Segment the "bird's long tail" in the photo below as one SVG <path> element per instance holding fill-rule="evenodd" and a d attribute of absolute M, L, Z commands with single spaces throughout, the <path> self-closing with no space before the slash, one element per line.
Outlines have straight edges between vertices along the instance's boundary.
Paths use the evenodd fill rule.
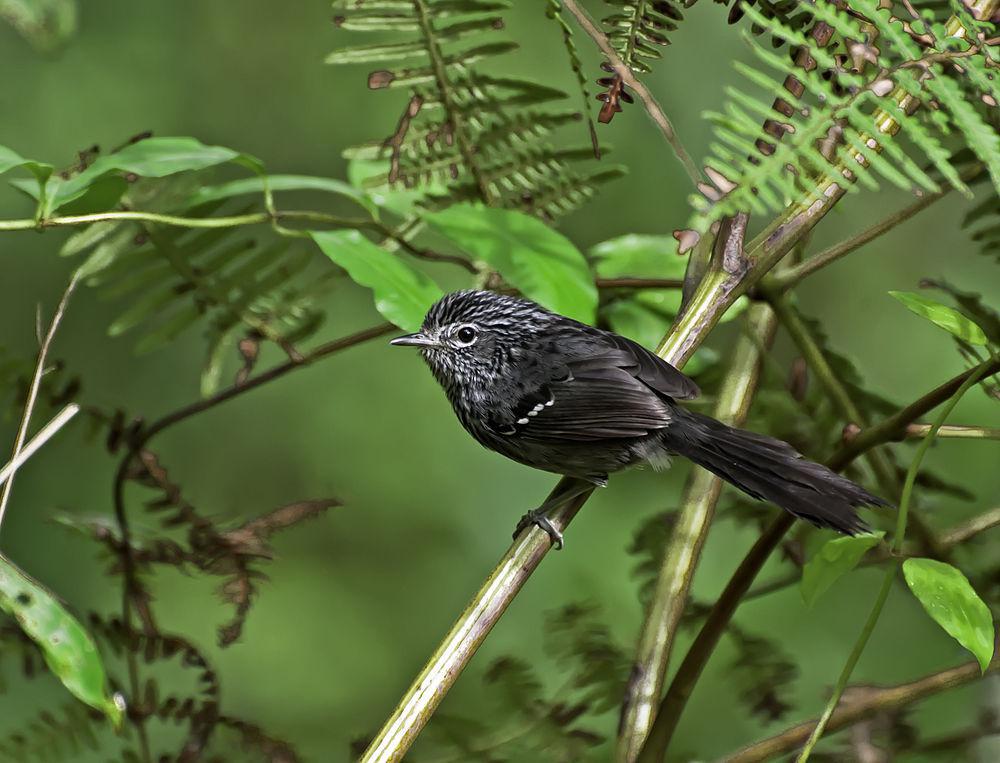
<path fill-rule="evenodd" d="M 855 511 L 858 506 L 893 506 L 887 501 L 872 494 L 859 485 L 821 465 L 807 460 L 787 443 L 767 436 L 730 427 L 712 418 L 678 408 L 675 419 L 665 433 L 664 445 L 671 451 L 687 458 L 715 474 L 754 498 L 771 502 L 791 513 L 816 525 L 851 535 L 867 530 L 867 526 Z"/>

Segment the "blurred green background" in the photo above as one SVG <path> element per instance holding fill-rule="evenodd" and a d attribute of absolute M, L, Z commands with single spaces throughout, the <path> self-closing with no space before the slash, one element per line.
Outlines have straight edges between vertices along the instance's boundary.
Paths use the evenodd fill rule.
<path fill-rule="evenodd" d="M 205 581 L 167 571 L 152 582 L 162 625 L 192 637 L 221 672 L 223 711 L 261 723 L 269 732 L 292 741 L 307 760 L 347 760 L 349 739 L 374 732 L 506 546 L 515 520 L 544 496 L 554 480 L 485 452 L 460 429 L 439 389 L 416 355 L 392 350 L 380 339 L 302 370 L 167 432 L 154 447 L 191 502 L 206 514 L 239 519 L 300 498 L 337 496 L 345 505 L 276 539 L 278 554 L 239 644 L 219 651 L 213 629 L 229 616 Z M 134 4 L 91 0 L 80 8 L 78 35 L 60 52 L 40 55 L 10 28 L 0 26 L 0 143 L 61 167 L 94 142 L 107 149 L 146 129 L 158 135 L 188 135 L 258 155 L 272 172 L 344 177 L 343 148 L 390 134 L 402 106 L 401 95 L 366 90 L 366 69 L 325 67 L 321 59 L 336 46 L 363 41 L 334 29 L 328 2 L 150 0 Z M 1000 304 L 996 264 L 979 255 L 959 226 L 969 203 L 954 194 L 925 214 L 813 278 L 797 292 L 804 311 L 823 320 L 833 345 L 856 360 L 872 390 L 903 403 L 963 368 L 948 336 L 916 318 L 885 294 L 890 289 L 914 289 L 921 276 L 943 276 Z M 577 599 L 598 601 L 617 638 L 631 646 L 642 618 L 626 548 L 640 520 L 674 504 L 689 466 L 680 462 L 665 476 L 642 471 L 619 476 L 585 508 L 569 533 L 567 550 L 544 561 L 442 708 L 473 715 L 490 703 L 480 675 L 494 657 L 515 652 L 557 679 L 541 639 L 545 611 Z M 114 460 L 76 424 L 20 472 L 3 530 L 2 550 L 80 611 L 115 612 L 120 596 L 93 544 L 51 523 L 54 513 L 110 514 Z M 195 331 L 156 354 L 135 358 L 130 337 L 109 338 L 105 328 L 120 309 L 83 288 L 74 298 L 53 354 L 83 378 L 82 402 L 153 419 L 197 398 L 204 342 Z M 630 174 L 558 226 L 582 248 L 626 232 L 666 233 L 685 224 L 690 184 L 639 106 L 632 106 L 599 133 Z M 866 569 L 840 583 L 810 612 L 794 588 L 741 608 L 740 622 L 750 630 L 776 636 L 801 665 L 794 715 L 818 712 L 870 605 L 879 572 Z M 719 7 L 706 1 L 691 9 L 649 82 L 694 158 L 705 154 L 710 135 L 701 111 L 718 107 L 746 47 Z M 0 240 L 0 347 L 25 356 L 33 354 L 35 306 L 51 311 L 74 264 L 55 255 L 66 232 L 4 234 Z M 855 676 L 862 682 L 901 682 L 967 659 L 910 598 L 897 589 Z M 768 732 L 736 702 L 728 672 L 731 647 L 723 643 L 684 716 L 676 750 L 705 760 Z M 999 444 L 948 440 L 932 449 L 932 466 L 977 494 L 974 502 L 935 498 L 924 502 L 931 522 L 942 527 L 1000 502 Z M 543 3 L 519 3 L 507 15 L 509 33 L 524 46 L 506 62 L 513 73 L 552 72 L 552 85 L 571 87 L 556 27 L 545 22 Z M 714 526 L 695 584 L 695 595 L 711 602 L 755 534 L 726 520 Z M 887 191 L 852 196 L 820 225 L 812 250 L 844 237 L 907 202 L 902 195 Z M 64 690 L 48 676 L 25 685 L 10 663 L 0 733 L 9 733 Z M 378 321 L 368 293 L 344 280 L 332 291 L 323 340 Z M 977 715 L 986 700 L 986 683 L 917 707 L 912 718 L 926 729 L 954 727 Z M 997 425 L 997 406 L 975 391 L 956 411 L 953 422 Z M 28 203 L 6 186 L 0 190 L 4 218 L 30 216 Z M 794 353 L 781 335 L 774 356 L 786 367 Z M 0 443 L 12 442 L 17 419 L 0 421 Z M 576 40 L 592 73 L 598 61 L 588 40 Z M 721 331 L 711 344 L 725 355 L 733 332 Z M 997 557 L 996 539 L 976 545 L 975 553 Z M 130 487 L 130 508 L 138 517 L 144 493 Z M 279 360 L 269 351 L 259 367 Z"/>

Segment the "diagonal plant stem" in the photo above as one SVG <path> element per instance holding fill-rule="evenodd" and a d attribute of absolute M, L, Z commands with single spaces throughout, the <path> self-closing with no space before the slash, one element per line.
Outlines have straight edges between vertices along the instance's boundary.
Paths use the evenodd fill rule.
<path fill-rule="evenodd" d="M 684 611 L 694 574 L 722 488 L 722 481 L 709 471 L 695 467 L 691 472 L 683 494 L 679 515 L 663 560 L 640 639 L 622 710 L 621 731 L 649 729 L 660 698 L 666 667 L 674 637 Z M 756 303 L 747 316 L 747 330 L 740 338 L 734 350 L 730 367 L 718 397 L 713 417 L 738 427 L 745 419 L 758 385 L 764 355 L 774 336 L 777 321 L 769 305 Z M 641 748 L 645 735 L 623 733 L 619 740 L 618 757 L 622 760 L 634 760 Z"/>
<path fill-rule="evenodd" d="M 11 459 L 7 464 L 0 468 L 0 485 L 4 484 L 21 466 L 80 411 L 80 406 L 74 403 L 67 405 L 32 437 Z"/>
<path fill-rule="evenodd" d="M 812 751 L 822 736 L 838 704 L 850 678 L 880 618 L 900 564 L 899 557 L 902 551 L 913 491 L 920 466 L 938 431 L 964 394 L 981 379 L 987 369 L 980 367 L 964 381 L 954 395 L 946 404 L 920 444 L 907 471 L 900 498 L 896 530 L 892 545 L 892 552 L 896 558 L 886 569 L 876 600 L 861 632 L 835 684 L 831 697 L 795 763 L 807 763 Z"/>
<path fill-rule="evenodd" d="M 836 731 L 869 719 L 875 714 L 903 708 L 934 695 L 968 684 L 981 678 L 979 663 L 972 662 L 929 675 L 909 683 L 883 688 L 858 688 L 858 698 L 842 704 L 833 715 L 827 727 L 828 731 Z M 795 726 L 773 737 L 757 742 L 721 759 L 718 763 L 759 763 L 778 759 L 800 746 L 808 737 L 816 721 L 810 720 Z M 992 674 L 1000 671 L 1000 653 L 989 666 L 987 673 Z"/>
<path fill-rule="evenodd" d="M 794 522 L 794 518 L 783 511 L 765 530 L 748 552 L 726 585 L 695 638 L 677 671 L 661 703 L 640 760 L 644 763 L 661 760 L 669 744 L 685 706 L 710 657 L 739 605 L 745 599 L 756 576 Z M 910 421 L 923 416 L 949 398 L 974 373 L 981 369 L 984 377 L 998 369 L 996 361 L 991 360 L 944 383 L 904 408 L 898 413 L 863 431 L 856 439 L 864 441 L 864 449 L 838 450 L 825 464 L 834 471 L 840 471 L 866 450 L 895 438 L 898 431 L 908 423 L 903 417 L 908 416 Z"/>
<path fill-rule="evenodd" d="M 71 277 L 54 313 L 47 331 L 41 342 L 35 368 L 26 398 L 22 416 L 12 451 L 11 462 L 16 461 L 24 445 L 30 425 L 30 421 L 46 369 L 46 359 L 57 330 L 66 310 L 70 298 L 79 280 L 78 270 Z M 14 481 L 14 474 L 11 473 L 0 489 L 0 525 L 2 523 Z"/>
<path fill-rule="evenodd" d="M 697 185 L 702 180 L 698 169 L 678 137 L 672 123 L 647 87 L 635 77 L 631 70 L 617 54 L 607 37 L 579 4 L 574 0 L 562 0 L 563 7 L 574 17 L 581 28 L 592 38 L 622 81 L 638 95 L 648 115 L 660 130 L 665 140 L 675 153 L 693 184 Z"/>
<path fill-rule="evenodd" d="M 824 268 L 892 230 L 897 226 L 923 211 L 950 193 L 954 187 L 948 186 L 938 192 L 927 194 L 912 204 L 887 216 L 870 227 L 822 251 L 802 262 L 770 276 L 767 280 L 776 293 L 786 291 L 817 271 Z M 978 164 L 961 173 L 962 180 L 968 182 L 983 172 L 983 166 Z"/>

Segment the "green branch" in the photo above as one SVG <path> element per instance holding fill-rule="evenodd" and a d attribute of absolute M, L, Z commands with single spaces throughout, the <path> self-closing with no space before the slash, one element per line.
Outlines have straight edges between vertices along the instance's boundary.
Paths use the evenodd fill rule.
<path fill-rule="evenodd" d="M 722 488 L 723 481 L 707 470 L 693 467 L 684 490 L 679 515 L 663 560 L 640 639 L 634 667 L 623 704 L 621 728 L 617 755 L 620 760 L 634 760 L 638 755 L 659 702 L 671 648 L 687 602 L 691 584 Z M 757 388 L 763 363 L 763 355 L 774 336 L 776 321 L 772 308 L 758 302 L 751 309 L 747 319 L 747 330 L 739 339 L 734 350 L 730 367 L 716 402 L 714 417 L 733 426 L 739 426 L 745 419 Z"/>
<path fill-rule="evenodd" d="M 872 634 L 884 608 L 900 563 L 898 559 L 902 551 L 914 487 L 920 466 L 938 431 L 964 394 L 982 378 L 987 369 L 979 366 L 962 384 L 945 406 L 921 442 L 911 462 L 906 475 L 899 504 L 896 529 L 891 550 L 898 560 L 886 568 L 882 583 L 871 611 L 839 676 L 824 711 L 795 763 L 807 763 L 812 751 L 822 736 L 841 698 L 849 680 Z"/>

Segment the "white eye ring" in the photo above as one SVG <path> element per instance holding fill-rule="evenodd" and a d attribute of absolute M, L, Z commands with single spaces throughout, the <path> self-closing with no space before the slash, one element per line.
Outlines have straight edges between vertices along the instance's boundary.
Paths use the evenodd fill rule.
<path fill-rule="evenodd" d="M 468 325 L 464 325 L 457 330 L 455 334 L 457 343 L 461 346 L 468 346 L 474 343 L 478 337 L 478 331 L 474 326 Z"/>

